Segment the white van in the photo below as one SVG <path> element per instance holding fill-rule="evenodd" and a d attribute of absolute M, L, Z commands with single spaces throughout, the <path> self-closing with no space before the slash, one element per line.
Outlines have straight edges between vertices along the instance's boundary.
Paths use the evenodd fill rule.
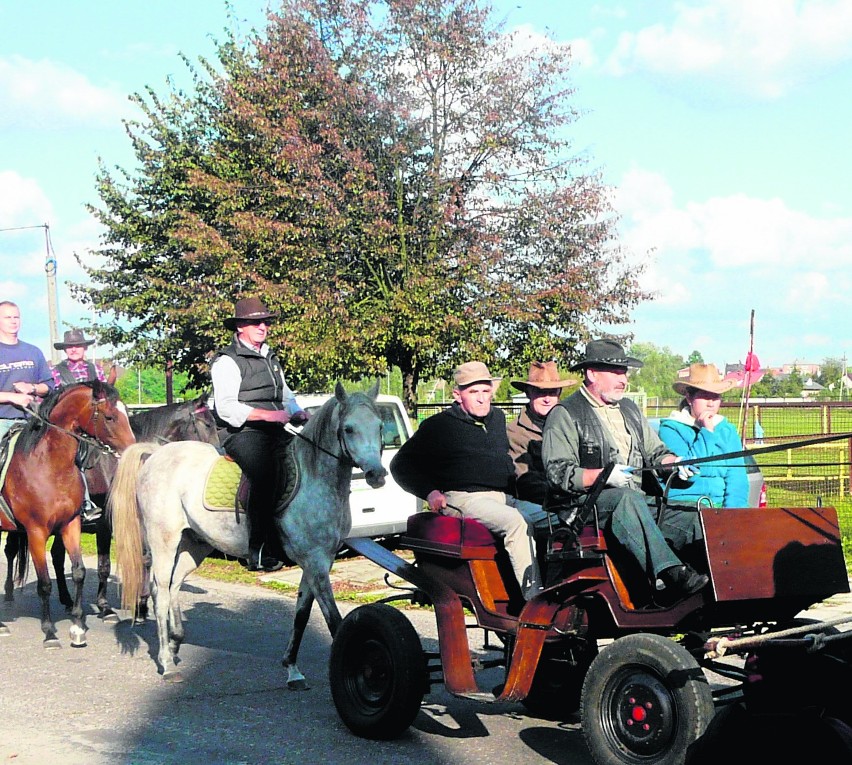
<path fill-rule="evenodd" d="M 350 537 L 387 537 L 397 535 L 406 530 L 408 517 L 421 508 L 421 501 L 399 488 L 389 472 L 384 487 L 373 489 L 368 486 L 362 472 L 356 469 L 353 472 L 350 500 L 352 527 Z M 383 421 L 383 447 L 382 462 L 388 470 L 391 460 L 400 446 L 412 436 L 413 430 L 402 402 L 398 397 L 380 394 L 376 400 Z M 315 411 L 330 398 L 331 394 L 317 395 L 297 395 L 298 403 L 308 411 Z"/>

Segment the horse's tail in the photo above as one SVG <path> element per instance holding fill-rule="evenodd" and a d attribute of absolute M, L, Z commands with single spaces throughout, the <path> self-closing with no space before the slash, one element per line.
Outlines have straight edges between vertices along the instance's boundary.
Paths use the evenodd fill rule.
<path fill-rule="evenodd" d="M 139 597 L 143 589 L 147 573 L 144 565 L 142 528 L 137 499 L 136 487 L 139 473 L 147 457 L 160 447 L 156 443 L 140 442 L 130 446 L 122 452 L 117 470 L 111 487 L 108 504 L 116 547 L 117 568 L 122 582 L 122 607 L 135 612 Z"/>

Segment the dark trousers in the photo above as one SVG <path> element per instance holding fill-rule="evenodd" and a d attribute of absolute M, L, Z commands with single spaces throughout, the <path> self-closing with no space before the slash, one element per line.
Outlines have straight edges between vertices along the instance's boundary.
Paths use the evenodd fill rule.
<path fill-rule="evenodd" d="M 698 513 L 668 507 L 664 513 L 661 527 L 657 523 L 657 510 L 649 506 L 643 493 L 629 489 L 606 488 L 601 492 L 596 504 L 602 526 L 608 529 L 621 544 L 633 555 L 643 568 L 652 582 L 662 570 L 682 563 L 672 549 L 680 550 L 703 538 Z"/>
<path fill-rule="evenodd" d="M 222 443 L 224 450 L 240 467 L 250 481 L 250 489 L 246 510 L 249 518 L 250 528 L 249 547 L 256 553 L 265 543 L 274 556 L 282 553 L 279 537 L 274 522 L 276 506 L 285 477 L 280 472 L 284 470 L 284 451 L 292 436 L 276 424 L 272 427 L 245 427 L 240 431 L 226 436 Z"/>

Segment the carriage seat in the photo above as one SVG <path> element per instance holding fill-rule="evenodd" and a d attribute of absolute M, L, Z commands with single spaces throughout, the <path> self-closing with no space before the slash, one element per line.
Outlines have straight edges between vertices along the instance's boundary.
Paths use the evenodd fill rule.
<path fill-rule="evenodd" d="M 471 518 L 461 518 L 443 515 L 425 510 L 408 517 L 406 534 L 400 539 L 400 546 L 416 551 L 433 552 L 465 560 L 481 559 L 486 560 L 495 558 L 498 552 L 497 542 L 491 532 L 480 522 Z"/>

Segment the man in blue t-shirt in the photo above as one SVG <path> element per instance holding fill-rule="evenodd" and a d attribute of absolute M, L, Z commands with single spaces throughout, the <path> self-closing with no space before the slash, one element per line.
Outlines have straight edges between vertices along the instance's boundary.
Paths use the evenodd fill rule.
<path fill-rule="evenodd" d="M 41 350 L 35 346 L 17 339 L 21 323 L 20 308 L 12 301 L 1 301 L 0 306 L 0 438 L 17 422 L 24 420 L 27 416 L 26 410 L 37 398 L 45 395 L 53 390 L 54 385 L 51 371 Z"/>

